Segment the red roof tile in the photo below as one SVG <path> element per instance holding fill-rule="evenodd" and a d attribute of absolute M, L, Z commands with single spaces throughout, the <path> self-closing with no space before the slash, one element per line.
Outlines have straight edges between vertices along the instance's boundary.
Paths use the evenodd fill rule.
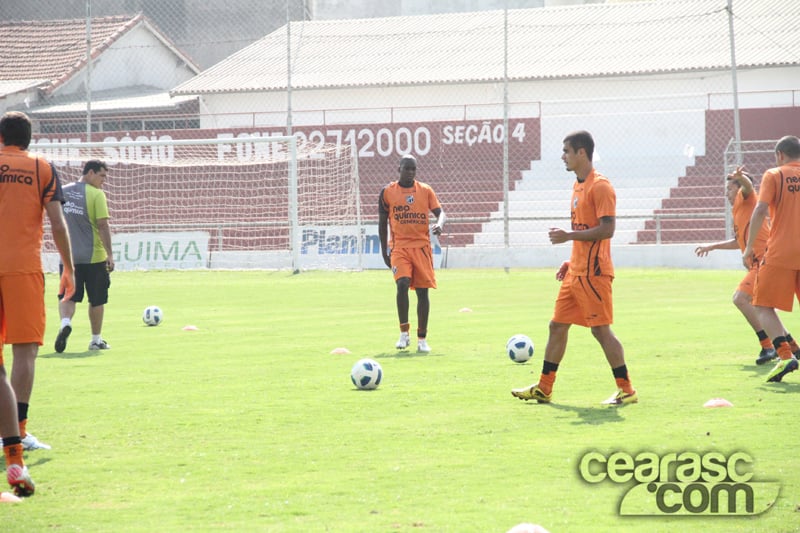
<path fill-rule="evenodd" d="M 46 94 L 67 80 L 86 64 L 86 19 L 66 20 L 24 21 L 0 22 L 0 40 L 3 44 L 0 54 L 0 81 L 27 79 L 45 79 L 50 81 L 42 87 Z M 143 15 L 139 14 L 135 16 L 120 16 L 93 18 L 91 22 L 92 48 L 92 58 L 96 56 L 111 45 L 121 36 L 144 20 Z"/>

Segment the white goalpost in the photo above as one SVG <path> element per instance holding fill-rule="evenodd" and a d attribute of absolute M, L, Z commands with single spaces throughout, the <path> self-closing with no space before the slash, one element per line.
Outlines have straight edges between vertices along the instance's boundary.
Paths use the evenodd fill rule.
<path fill-rule="evenodd" d="M 79 180 L 85 161 L 96 158 L 108 164 L 108 176 L 103 187 L 109 202 L 115 261 L 119 270 L 186 269 L 291 269 L 296 272 L 311 269 L 362 269 L 365 236 L 361 221 L 357 158 L 351 146 L 298 141 L 294 136 L 261 137 L 71 143 L 34 141 L 28 150 L 43 156 L 55 165 L 63 184 Z M 49 270 L 58 268 L 54 245 L 50 241 L 45 248 L 45 266 Z"/>

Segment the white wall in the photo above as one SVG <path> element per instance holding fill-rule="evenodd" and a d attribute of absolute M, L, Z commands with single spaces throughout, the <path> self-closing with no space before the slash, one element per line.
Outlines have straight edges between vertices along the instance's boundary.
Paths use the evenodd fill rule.
<path fill-rule="evenodd" d="M 123 36 L 97 58 L 93 64 L 91 76 L 92 91 L 100 91 L 120 88 L 144 86 L 168 90 L 193 77 L 195 73 L 180 61 L 176 55 L 150 32 L 146 27 L 140 25 Z M 85 78 L 82 72 L 54 92 L 59 95 L 68 95 L 83 92 Z M 146 60 L 142 60 L 143 53 L 147 56 Z"/>
<path fill-rule="evenodd" d="M 650 113 L 732 108 L 731 77 L 728 72 L 704 72 L 605 78 L 523 81 L 510 82 L 509 99 L 513 106 L 512 115 L 538 116 L 540 102 L 543 115 L 597 116 Z M 495 82 L 445 85 L 350 88 L 315 90 L 293 89 L 292 94 L 293 122 L 299 125 L 321 124 L 324 109 L 328 123 L 386 121 L 390 109 L 417 114 L 419 120 L 431 120 L 436 112 L 449 106 L 456 113 L 459 106 L 485 106 L 483 118 L 497 118 L 502 115 L 503 84 Z M 273 125 L 284 125 L 288 99 L 286 90 L 251 94 L 210 94 L 203 96 L 203 127 L 226 127 L 251 124 L 256 120 Z M 796 105 L 800 67 L 740 70 L 737 76 L 741 108 Z M 347 111 L 337 117 L 334 110 Z M 206 126 L 210 120 L 217 123 Z"/>
<path fill-rule="evenodd" d="M 612 258 L 616 268 L 633 267 L 653 267 L 676 268 L 741 270 L 744 276 L 744 269 L 741 262 L 741 254 L 737 251 L 716 251 L 703 258 L 698 258 L 694 253 L 697 244 L 673 244 L 669 245 L 612 245 Z M 496 248 L 475 247 L 443 249 L 442 266 L 446 268 L 557 268 L 561 263 L 569 258 L 571 248 L 570 244 L 551 246 L 533 246 L 512 248 L 507 251 L 500 247 Z"/>
<path fill-rule="evenodd" d="M 612 252 L 615 268 L 644 267 L 683 268 L 713 270 L 736 270 L 745 273 L 741 263 L 741 254 L 736 251 L 716 251 L 704 258 L 695 257 L 694 251 L 695 245 L 612 245 Z M 570 254 L 570 244 L 554 246 L 538 246 L 518 247 L 509 249 L 481 247 L 455 248 L 443 248 L 440 268 L 551 268 L 556 269 Z M 258 265 L 258 269 L 273 270 L 286 270 L 292 267 L 292 255 L 288 251 L 249 254 L 238 252 L 223 254 L 213 254 L 211 268 L 244 269 Z M 43 254 L 43 266 L 46 272 L 58 272 L 58 253 Z M 242 261 L 240 267 L 235 264 L 236 258 Z M 377 268 L 386 268 L 382 264 Z"/>

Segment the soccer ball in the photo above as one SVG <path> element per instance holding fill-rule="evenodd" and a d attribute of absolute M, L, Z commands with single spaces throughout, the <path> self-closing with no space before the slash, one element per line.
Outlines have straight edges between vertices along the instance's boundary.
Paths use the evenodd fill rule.
<path fill-rule="evenodd" d="M 160 324 L 163 320 L 163 313 L 161 309 L 157 306 L 148 306 L 144 311 L 142 317 L 143 322 L 148 326 L 156 326 Z"/>
<path fill-rule="evenodd" d="M 379 363 L 373 359 L 365 358 L 355 363 L 351 370 L 351 379 L 354 385 L 359 389 L 365 390 L 377 388 L 381 382 L 382 378 L 382 369 Z"/>
<path fill-rule="evenodd" d="M 523 363 L 529 360 L 532 356 L 534 352 L 534 345 L 531 339 L 527 336 L 523 334 L 516 334 L 507 341 L 506 348 L 506 352 L 511 360 L 518 363 Z"/>

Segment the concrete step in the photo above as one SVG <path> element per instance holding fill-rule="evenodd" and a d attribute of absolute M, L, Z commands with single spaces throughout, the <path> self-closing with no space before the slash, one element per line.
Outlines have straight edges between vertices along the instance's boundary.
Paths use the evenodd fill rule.
<path fill-rule="evenodd" d="M 713 230 L 724 229 L 726 222 L 724 218 L 714 218 L 712 219 L 660 219 L 660 226 L 662 230 L 680 230 L 684 229 L 688 230 L 715 229 Z M 655 230 L 657 226 L 657 220 L 647 220 L 643 229 L 651 230 Z"/>
<path fill-rule="evenodd" d="M 662 202 L 661 208 L 666 209 L 682 209 L 686 208 L 714 210 L 724 210 L 727 200 L 719 196 L 716 197 L 682 198 L 665 198 Z"/>
<path fill-rule="evenodd" d="M 669 198 L 675 198 L 708 197 L 720 196 L 724 196 L 725 192 L 724 184 L 715 185 L 691 186 L 686 186 L 674 187 L 669 190 Z"/>
<path fill-rule="evenodd" d="M 705 229 L 681 229 L 677 230 L 661 230 L 661 243 L 701 243 L 711 241 L 721 241 L 726 239 L 724 229 L 717 230 Z M 648 244 L 657 242 L 655 230 L 642 230 L 638 232 L 636 242 L 640 244 Z"/>

